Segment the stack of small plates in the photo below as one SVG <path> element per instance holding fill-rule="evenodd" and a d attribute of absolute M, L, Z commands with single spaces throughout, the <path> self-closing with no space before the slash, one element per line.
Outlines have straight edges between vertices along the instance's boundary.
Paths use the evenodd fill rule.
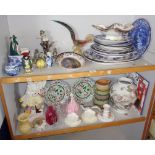
<path fill-rule="evenodd" d="M 145 52 L 149 45 L 151 36 L 151 29 L 149 23 L 144 19 L 137 19 L 133 24 L 134 28 L 130 31 L 124 35 L 123 34 L 119 34 L 123 36 L 118 37 L 122 39 L 110 39 L 110 38 L 105 35 L 107 34 L 96 35 L 94 38 L 94 42 L 88 50 L 86 50 L 84 54 L 86 58 L 92 61 L 104 63 L 123 62 L 125 62 L 135 60 L 140 58 Z"/>

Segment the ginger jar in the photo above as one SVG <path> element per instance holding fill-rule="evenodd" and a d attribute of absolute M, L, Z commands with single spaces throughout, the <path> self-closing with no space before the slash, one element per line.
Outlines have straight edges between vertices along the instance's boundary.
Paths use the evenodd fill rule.
<path fill-rule="evenodd" d="M 124 77 L 120 77 L 122 78 L 119 78 L 117 82 L 112 85 L 110 91 L 110 96 L 113 103 L 113 106 L 116 111 L 120 113 L 128 113 L 128 112 L 133 104 L 134 104 L 137 98 L 137 91 L 136 86 L 131 79 Z"/>

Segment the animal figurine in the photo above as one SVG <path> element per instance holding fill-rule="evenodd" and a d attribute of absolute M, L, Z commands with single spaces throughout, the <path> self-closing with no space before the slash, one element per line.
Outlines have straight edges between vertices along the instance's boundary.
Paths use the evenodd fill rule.
<path fill-rule="evenodd" d="M 67 24 L 61 21 L 53 20 L 51 20 L 58 23 L 62 25 L 68 29 L 70 33 L 71 37 L 72 40 L 74 45 L 73 46 L 73 51 L 78 54 L 82 55 L 83 54 L 82 49 L 86 44 L 92 42 L 94 37 L 92 36 L 94 35 L 89 35 L 83 40 L 81 40 L 77 39 L 74 31 L 71 27 L 72 26 L 70 26 Z"/>

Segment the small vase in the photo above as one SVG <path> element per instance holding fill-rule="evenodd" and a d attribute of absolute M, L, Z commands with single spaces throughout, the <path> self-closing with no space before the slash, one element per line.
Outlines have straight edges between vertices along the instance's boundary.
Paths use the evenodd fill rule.
<path fill-rule="evenodd" d="M 29 114 L 27 113 L 22 113 L 18 116 L 18 120 L 19 122 L 18 127 L 19 131 L 23 134 L 27 134 L 31 132 L 32 126 L 31 128 L 31 123 L 29 121 Z"/>
<path fill-rule="evenodd" d="M 46 115 L 46 122 L 50 125 L 52 125 L 57 122 L 57 118 L 58 120 L 56 110 L 52 107 L 54 106 L 50 106 L 47 108 Z"/>

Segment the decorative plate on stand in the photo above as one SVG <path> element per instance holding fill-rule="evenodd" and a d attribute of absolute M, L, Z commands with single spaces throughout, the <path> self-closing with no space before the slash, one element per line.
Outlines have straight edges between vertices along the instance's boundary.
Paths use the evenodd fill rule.
<path fill-rule="evenodd" d="M 73 52 L 65 52 L 63 53 L 62 53 L 57 56 L 56 63 L 60 65 L 58 66 L 60 66 L 67 69 L 76 69 L 81 67 L 84 66 L 85 62 L 85 59 L 80 55 Z"/>
<path fill-rule="evenodd" d="M 95 82 L 92 79 L 88 78 L 80 78 L 80 79 L 76 81 L 73 87 L 73 92 L 75 99 L 78 103 L 83 104 L 85 106 L 89 106 L 89 103 L 90 105 L 93 99 L 94 93 L 94 86 Z"/>
<path fill-rule="evenodd" d="M 141 19 L 137 19 L 133 24 L 134 28 L 129 32 L 129 36 L 132 40 L 132 43 L 135 51 L 136 51 L 142 55 L 144 54 L 148 47 L 150 43 L 151 39 L 151 29 L 150 25 L 148 21 L 142 18 Z"/>
<path fill-rule="evenodd" d="M 46 87 L 45 100 L 45 101 L 47 105 L 57 105 L 64 104 L 64 103 L 68 102 L 70 96 L 71 90 L 70 86 L 66 81 L 60 80 L 55 80 L 57 81 L 53 81 Z"/>

